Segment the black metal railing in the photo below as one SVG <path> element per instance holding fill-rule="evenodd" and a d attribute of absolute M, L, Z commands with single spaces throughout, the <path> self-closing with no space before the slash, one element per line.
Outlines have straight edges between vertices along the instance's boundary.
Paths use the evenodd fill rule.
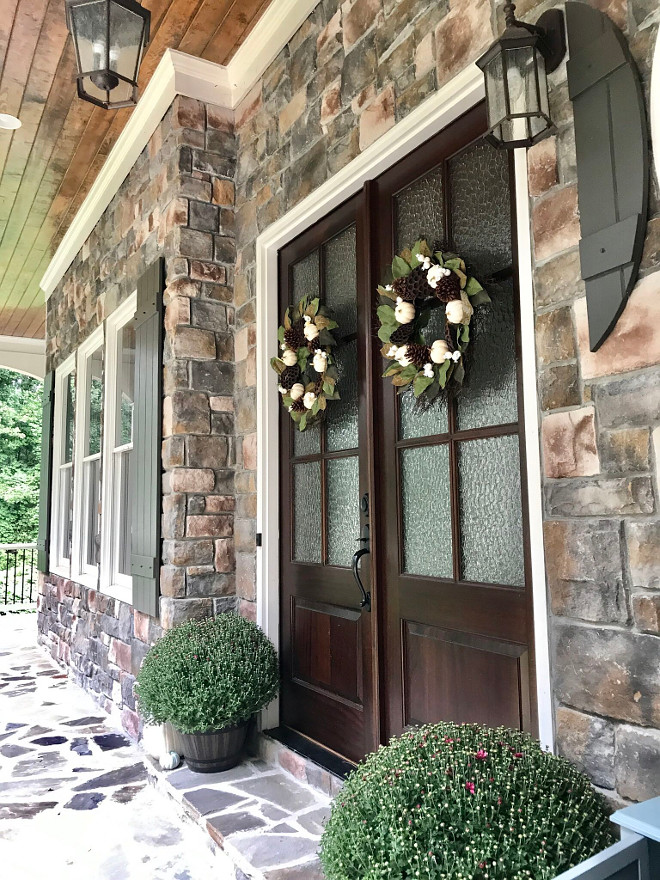
<path fill-rule="evenodd" d="M 0 544 L 0 605 L 30 604 L 36 601 L 37 589 L 37 544 L 19 543 L 17 544 Z"/>

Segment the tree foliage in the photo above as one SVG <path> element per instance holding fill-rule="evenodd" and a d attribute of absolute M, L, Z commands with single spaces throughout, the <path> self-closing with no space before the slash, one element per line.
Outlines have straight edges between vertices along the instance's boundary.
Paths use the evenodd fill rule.
<path fill-rule="evenodd" d="M 0 369 L 0 543 L 32 542 L 36 540 L 38 528 L 38 510 L 41 443 L 42 384 L 39 380 L 5 369 Z"/>

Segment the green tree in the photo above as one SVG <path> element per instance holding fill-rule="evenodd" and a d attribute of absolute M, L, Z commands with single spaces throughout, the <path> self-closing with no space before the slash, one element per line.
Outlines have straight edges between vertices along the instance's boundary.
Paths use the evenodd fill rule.
<path fill-rule="evenodd" d="M 8 370 L 0 369 L 0 543 L 32 542 L 36 540 L 38 529 L 38 512 L 41 442 L 42 384 L 39 380 Z"/>

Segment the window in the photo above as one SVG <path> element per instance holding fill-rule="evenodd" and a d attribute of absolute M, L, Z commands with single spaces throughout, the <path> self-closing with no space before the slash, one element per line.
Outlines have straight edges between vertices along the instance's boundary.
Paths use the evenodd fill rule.
<path fill-rule="evenodd" d="M 71 355 L 55 372 L 55 404 L 54 427 L 52 514 L 51 533 L 51 568 L 57 573 L 69 576 L 70 572 L 73 517 L 73 472 L 76 388 L 75 355 Z"/>
<path fill-rule="evenodd" d="M 75 473 L 74 534 L 72 575 L 92 585 L 97 585 L 101 535 L 100 529 L 101 519 L 100 493 L 101 473 L 103 340 L 103 328 L 99 328 L 79 347 L 77 376 L 79 389 L 76 416 L 77 451 Z"/>
<path fill-rule="evenodd" d="M 103 493 L 104 524 L 102 528 L 102 590 L 125 601 L 131 601 L 131 475 L 133 440 L 133 418 L 135 363 L 135 295 L 113 313 L 107 322 L 105 401 L 105 427 Z"/>

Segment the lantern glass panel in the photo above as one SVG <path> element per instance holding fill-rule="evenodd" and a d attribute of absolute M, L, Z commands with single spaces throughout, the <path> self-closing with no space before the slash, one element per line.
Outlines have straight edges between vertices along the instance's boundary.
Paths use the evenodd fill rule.
<path fill-rule="evenodd" d="M 143 18 L 130 10 L 111 2 L 110 7 L 110 69 L 131 80 L 137 79 L 137 73 L 141 59 L 142 37 L 144 22 Z"/>
<path fill-rule="evenodd" d="M 107 23 L 107 5 L 105 0 L 99 0 L 99 2 L 86 3 L 79 5 L 73 5 L 70 9 L 76 45 L 80 63 L 80 71 L 85 73 L 106 68 L 107 56 L 106 45 Z"/>
<path fill-rule="evenodd" d="M 507 113 L 505 98 L 503 64 L 503 53 L 498 52 L 487 65 L 485 71 L 489 120 L 489 126 L 492 128 L 496 126 L 506 117 Z"/>

